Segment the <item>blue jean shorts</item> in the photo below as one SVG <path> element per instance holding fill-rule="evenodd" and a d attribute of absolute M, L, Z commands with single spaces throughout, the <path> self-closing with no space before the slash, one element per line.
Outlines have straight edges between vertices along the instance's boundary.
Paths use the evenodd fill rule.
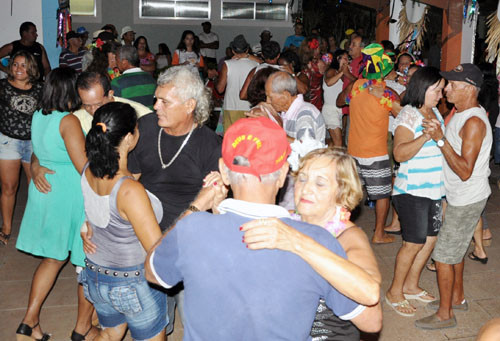
<path fill-rule="evenodd" d="M 21 160 L 22 162 L 29 163 L 31 162 L 32 148 L 31 140 L 23 140 L 12 138 L 0 133 L 0 160 Z"/>
<path fill-rule="evenodd" d="M 82 283 L 85 296 L 95 307 L 102 328 L 111 328 L 126 323 L 134 340 L 144 340 L 149 339 L 162 332 L 168 323 L 166 294 L 153 288 L 144 277 L 144 268 L 142 264 L 137 266 L 125 268 L 111 268 L 111 270 L 122 271 L 130 271 L 131 275 L 127 278 L 108 275 L 85 268 L 80 274 L 80 283 Z M 140 272 L 139 276 L 134 275 L 136 271 Z M 88 261 L 89 264 L 94 264 Z"/>

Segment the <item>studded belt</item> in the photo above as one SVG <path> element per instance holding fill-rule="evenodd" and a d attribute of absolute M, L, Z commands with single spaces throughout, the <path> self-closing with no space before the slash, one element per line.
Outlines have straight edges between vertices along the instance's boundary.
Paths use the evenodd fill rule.
<path fill-rule="evenodd" d="M 141 270 L 119 271 L 112 269 L 110 269 L 90 263 L 86 260 L 85 259 L 86 268 L 92 271 L 109 276 L 114 277 L 122 277 L 126 278 L 131 277 L 137 277 L 141 275 Z"/>

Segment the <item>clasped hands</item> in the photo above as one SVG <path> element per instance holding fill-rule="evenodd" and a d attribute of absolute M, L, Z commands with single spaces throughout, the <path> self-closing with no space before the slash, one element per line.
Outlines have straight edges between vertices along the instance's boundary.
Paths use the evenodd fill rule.
<path fill-rule="evenodd" d="M 432 118 L 434 119 L 425 119 L 422 121 L 422 125 L 424 128 L 423 133 L 426 137 L 426 141 L 433 139 L 434 141 L 438 141 L 442 139 L 444 137 L 444 133 L 441 127 L 441 123 L 436 119 Z"/>

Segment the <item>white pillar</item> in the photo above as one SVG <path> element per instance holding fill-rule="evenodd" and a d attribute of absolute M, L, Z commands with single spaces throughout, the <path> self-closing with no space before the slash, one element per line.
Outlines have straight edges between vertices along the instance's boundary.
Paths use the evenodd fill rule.
<path fill-rule="evenodd" d="M 464 24 L 462 20 L 462 31 L 461 54 L 461 60 L 460 58 L 461 63 L 473 63 L 475 46 L 475 33 L 476 31 L 478 14 L 476 12 L 472 18 L 468 18 Z"/>
<path fill-rule="evenodd" d="M 398 22 L 395 23 L 390 23 L 389 26 L 389 40 L 396 46 L 400 43 L 399 36 Z M 402 2 L 401 0 L 394 0 L 396 1 L 391 1 L 391 4 L 390 13 L 394 13 L 393 14 L 392 18 L 398 20 L 400 11 L 401 11 L 403 7 Z"/>

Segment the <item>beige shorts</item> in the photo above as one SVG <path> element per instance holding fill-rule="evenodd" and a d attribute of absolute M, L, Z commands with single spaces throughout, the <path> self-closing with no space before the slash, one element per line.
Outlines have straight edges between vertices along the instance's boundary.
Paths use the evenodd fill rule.
<path fill-rule="evenodd" d="M 329 105 L 324 105 L 322 109 L 322 113 L 325 123 L 327 129 L 335 129 L 337 128 L 342 129 L 342 109 L 337 107 L 336 105 L 332 105 L 328 104 Z"/>
<path fill-rule="evenodd" d="M 223 128 L 225 133 L 229 127 L 238 120 L 246 117 L 245 112 L 244 110 L 224 110 L 223 113 Z"/>
<path fill-rule="evenodd" d="M 444 222 L 438 234 L 437 241 L 432 256 L 435 261 L 447 264 L 457 264 L 461 263 L 466 253 L 473 236 L 475 228 L 482 213 L 486 205 L 487 199 L 465 206 L 453 206 L 448 203 L 444 217 Z"/>

